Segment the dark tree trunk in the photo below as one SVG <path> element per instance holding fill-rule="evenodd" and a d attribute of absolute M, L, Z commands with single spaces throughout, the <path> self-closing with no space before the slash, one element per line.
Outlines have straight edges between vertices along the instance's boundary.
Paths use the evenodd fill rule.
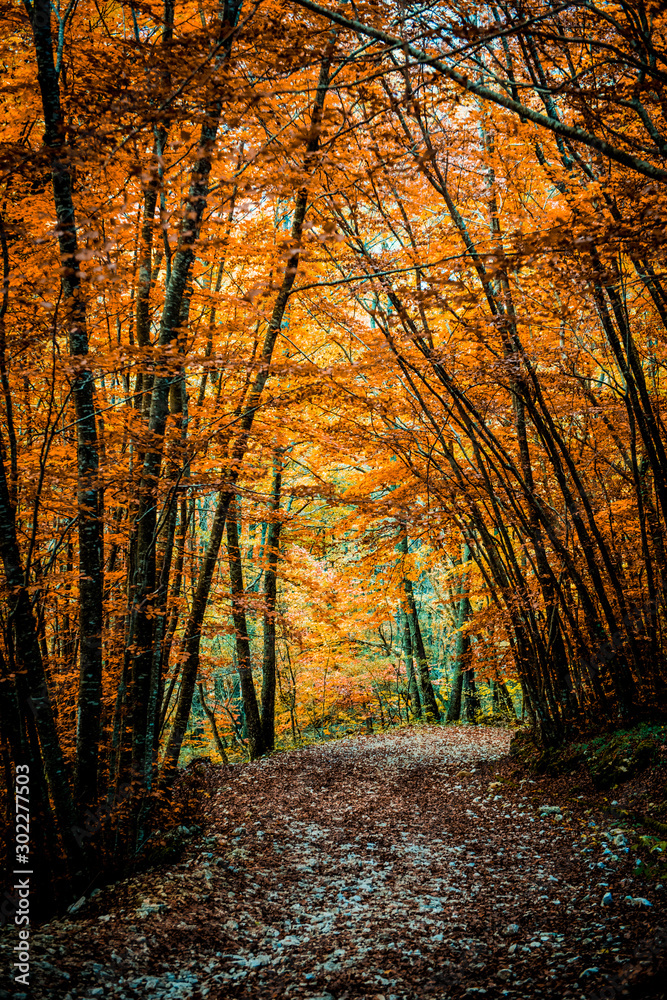
<path fill-rule="evenodd" d="M 72 178 L 64 143 L 64 125 L 61 108 L 59 82 L 54 62 L 49 0 L 34 0 L 31 17 L 39 84 L 45 123 L 44 142 L 50 161 L 52 185 L 62 271 L 62 297 L 66 307 L 69 330 L 69 350 L 73 360 L 72 392 L 76 417 L 78 494 L 79 572 L 79 661 L 80 673 L 77 718 L 75 797 L 83 803 L 93 802 L 97 795 L 97 775 L 99 752 L 102 684 L 103 562 L 102 494 L 99 482 L 99 453 L 95 412 L 93 375 L 85 359 L 88 353 L 88 336 L 86 324 L 86 308 L 81 285 L 76 223 L 72 192 Z"/>
<path fill-rule="evenodd" d="M 440 722 L 440 713 L 431 681 L 428 662 L 421 632 L 418 614 L 412 584 L 408 577 L 404 575 L 403 583 L 406 602 L 406 615 L 408 619 L 411 633 L 413 652 L 416 659 L 417 675 L 421 696 L 422 705 L 427 721 Z M 399 550 L 405 557 L 408 553 L 408 544 L 407 531 L 403 531 L 399 545 Z"/>
<path fill-rule="evenodd" d="M 334 31 L 322 63 L 304 158 L 304 184 L 296 198 L 291 235 L 291 247 L 262 348 L 257 374 L 244 405 L 239 425 L 239 437 L 232 451 L 229 478 L 229 488 L 220 493 L 204 561 L 198 580 L 183 645 L 185 656 L 178 704 L 163 765 L 164 780 L 168 782 L 174 777 L 188 720 L 199 667 L 199 652 L 202 626 L 229 507 L 234 497 L 234 487 L 247 446 L 254 418 L 270 373 L 270 363 L 299 264 L 303 227 L 308 201 L 308 184 L 316 163 L 315 155 L 318 148 L 324 102 L 329 83 L 329 75 L 336 35 Z"/>
<path fill-rule="evenodd" d="M 135 775 L 143 775 L 152 752 L 149 730 L 149 707 L 153 659 L 154 621 L 153 597 L 156 587 L 156 548 L 158 513 L 158 483 L 162 462 L 165 432 L 172 386 L 181 379 L 178 351 L 171 362 L 165 360 L 163 369 L 156 373 L 152 382 L 148 423 L 148 438 L 151 444 L 144 457 L 139 489 L 137 517 L 137 565 L 133 590 L 133 645 L 135 649 L 131 666 L 132 768 Z M 201 128 L 198 158 L 192 171 L 189 192 L 180 231 L 178 247 L 173 259 L 162 312 L 158 345 L 163 349 L 175 346 L 187 303 L 187 294 L 195 248 L 207 203 L 212 157 L 222 109 L 221 101 L 217 99 L 206 108 L 206 118 Z M 220 26 L 218 66 L 228 59 L 232 43 L 230 28 L 236 24 L 241 6 L 240 0 L 225 3 Z"/>
<path fill-rule="evenodd" d="M 403 647 L 406 666 L 408 693 L 411 711 L 414 718 L 419 719 L 422 717 L 422 711 L 420 695 L 414 669 L 413 657 L 412 640 L 409 620 L 407 615 L 403 610 L 399 610 L 399 621 L 402 627 Z"/>
<path fill-rule="evenodd" d="M 265 753 L 273 751 L 275 744 L 275 700 L 276 678 L 276 617 L 277 571 L 279 556 L 279 546 L 282 523 L 280 519 L 280 505 L 282 470 L 282 457 L 277 451 L 274 455 L 274 467 L 271 512 L 272 517 L 269 525 L 267 542 L 268 556 L 264 576 L 263 666 L 261 700 L 261 718 L 263 742 L 263 749 Z"/>
<path fill-rule="evenodd" d="M 494 705 L 501 714 L 505 714 L 512 720 L 516 720 L 516 711 L 511 697 L 503 680 L 499 676 L 493 681 Z"/>
<path fill-rule="evenodd" d="M 467 583 L 466 574 L 463 574 L 459 589 L 459 599 L 456 617 L 456 632 L 453 650 L 453 670 L 450 693 L 447 710 L 447 722 L 459 721 L 461 714 L 461 710 L 464 675 L 467 663 L 470 645 L 470 639 L 468 631 L 463 627 L 470 617 L 471 609 L 470 600 L 466 593 Z M 461 561 L 465 564 L 470 558 L 470 551 L 468 545 L 464 543 L 462 549 Z"/>
<path fill-rule="evenodd" d="M 234 621 L 237 664 L 245 719 L 245 726 L 250 756 L 253 761 L 264 753 L 263 736 L 258 703 L 252 673 L 251 652 L 245 610 L 245 595 L 237 519 L 237 502 L 233 501 L 228 511 L 227 522 L 228 557 L 230 574 L 232 605 L 232 617 Z"/>
<path fill-rule="evenodd" d="M 184 465 L 187 461 L 186 454 L 187 426 L 187 400 L 184 374 L 172 387 L 170 395 L 170 411 L 175 420 L 175 429 L 179 433 L 170 450 L 168 479 L 170 486 L 167 502 L 162 512 L 163 524 L 158 538 L 159 554 L 161 558 L 154 605 L 156 622 L 154 632 L 148 709 L 147 742 L 151 749 L 145 760 L 145 782 L 148 790 L 152 787 L 157 758 L 164 679 L 164 675 L 169 663 L 170 639 L 167 633 L 167 602 L 178 515 L 177 497 L 184 477 Z M 182 571 L 182 553 L 178 553 L 176 562 L 175 581 L 179 594 Z"/>
<path fill-rule="evenodd" d="M 39 738 L 40 752 L 60 835 L 67 855 L 74 862 L 82 862 L 83 853 L 74 836 L 76 814 L 63 753 L 59 741 L 38 639 L 37 627 L 25 581 L 17 538 L 14 511 L 11 507 L 4 462 L 0 459 L 0 551 L 8 593 L 8 614 L 7 627 L 11 637 L 17 673 L 24 675 L 28 703 L 23 710 L 32 712 Z"/>
<path fill-rule="evenodd" d="M 0 433 L 0 452 L 4 462 L 4 433 L 6 432 L 9 449 L 10 471 L 8 486 L 11 505 L 15 507 L 17 496 L 18 466 L 17 456 L 18 452 L 12 397 L 7 368 L 5 318 L 8 305 L 10 277 L 10 260 L 7 239 L 2 214 L 0 214 L 0 247 L 2 259 L 2 292 L 0 302 L 0 377 L 4 402 L 5 416 L 5 425 Z"/>
<path fill-rule="evenodd" d="M 470 616 L 470 603 L 469 598 L 463 597 L 459 604 L 458 629 L 454 646 L 453 659 L 453 673 L 450 694 L 447 711 L 447 721 L 451 722 L 460 720 L 465 668 L 469 653 L 470 639 L 468 631 L 461 628 Z"/>
<path fill-rule="evenodd" d="M 222 760 L 225 767 L 229 767 L 229 761 L 226 752 L 226 744 L 220 734 L 213 709 L 207 704 L 202 683 L 198 682 L 198 691 L 200 702 L 210 724 L 216 748 Z"/>
<path fill-rule="evenodd" d="M 464 671 L 463 678 L 464 712 L 466 720 L 471 723 L 475 723 L 479 709 L 479 698 L 476 687 L 474 668 L 470 667 Z"/>

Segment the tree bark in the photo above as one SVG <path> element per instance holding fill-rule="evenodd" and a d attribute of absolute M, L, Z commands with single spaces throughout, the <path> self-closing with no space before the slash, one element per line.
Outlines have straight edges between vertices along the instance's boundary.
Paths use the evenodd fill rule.
<path fill-rule="evenodd" d="M 254 761 L 264 753 L 263 735 L 258 703 L 252 673 L 251 651 L 248 633 L 244 602 L 245 596 L 237 519 L 238 506 L 235 498 L 230 504 L 226 521 L 232 604 L 232 615 L 235 631 L 237 665 L 243 705 L 250 758 Z"/>
<path fill-rule="evenodd" d="M 144 775 L 151 748 L 149 740 L 149 710 L 154 634 L 153 599 L 156 587 L 156 558 L 158 487 L 171 388 L 180 378 L 180 348 L 174 352 L 182 317 L 195 249 L 207 203 L 212 157 L 222 110 L 221 100 L 217 99 L 206 110 L 206 116 L 201 128 L 199 154 L 192 172 L 188 197 L 184 206 L 178 248 L 173 258 L 170 277 L 166 290 L 158 341 L 163 368 L 153 379 L 148 425 L 148 438 L 150 445 L 145 454 L 139 487 L 139 500 L 137 514 L 137 566 L 133 593 L 134 645 L 136 649 L 132 659 L 131 677 L 132 755 L 133 773 Z M 217 61 L 219 65 L 229 58 L 232 41 L 232 28 L 236 25 L 241 7 L 241 0 L 225 0 L 218 42 L 223 47 Z"/>
<path fill-rule="evenodd" d="M 475 723 L 479 709 L 479 698 L 476 687 L 474 668 L 469 667 L 464 671 L 463 678 L 464 710 L 466 721 L 470 723 Z"/>
<path fill-rule="evenodd" d="M 264 575 L 263 668 L 262 672 L 261 717 L 263 744 L 263 753 L 273 752 L 275 744 L 275 700 L 276 678 L 276 617 L 277 571 L 279 556 L 279 546 L 282 523 L 280 519 L 280 507 L 282 472 L 282 458 L 280 452 L 276 450 L 274 457 L 271 514 L 267 540 L 268 557 Z"/>
<path fill-rule="evenodd" d="M 28 694 L 27 710 L 33 712 L 39 738 L 40 752 L 52 799 L 59 832 L 67 855 L 73 863 L 82 863 L 83 852 L 75 840 L 74 831 L 77 818 L 63 753 L 59 740 L 40 649 L 36 623 L 25 581 L 17 537 L 14 511 L 11 507 L 4 461 L 0 460 L 0 551 L 8 593 L 8 629 L 13 638 L 16 669 L 25 677 Z"/>
<path fill-rule="evenodd" d="M 411 634 L 413 651 L 416 658 L 417 668 L 416 672 L 421 693 L 421 702 L 427 721 L 440 722 L 440 713 L 431 681 L 428 662 L 421 632 L 412 583 L 404 573 L 403 584 L 406 602 L 406 616 L 409 622 Z M 399 545 L 399 551 L 406 557 L 408 553 L 408 542 L 407 531 L 403 529 Z"/>
<path fill-rule="evenodd" d="M 470 639 L 468 631 L 463 627 L 470 618 L 471 608 L 470 600 L 465 592 L 467 587 L 467 574 L 463 573 L 459 589 L 459 598 L 456 620 L 456 632 L 453 655 L 453 672 L 450 693 L 447 710 L 447 722 L 460 721 L 464 674 L 469 651 Z M 464 542 L 462 548 L 461 561 L 464 565 L 470 558 L 470 551 L 468 545 Z"/>
<path fill-rule="evenodd" d="M 81 285 L 76 221 L 72 192 L 72 176 L 64 146 L 64 125 L 61 106 L 59 82 L 54 61 L 49 0 L 35 0 L 29 9 L 45 125 L 44 142 L 50 161 L 52 186 L 62 270 L 62 297 L 66 308 L 69 328 L 69 351 L 72 358 L 72 389 L 76 418 L 77 450 L 79 561 L 79 689 L 77 713 L 75 796 L 81 802 L 90 803 L 96 799 L 100 732 L 102 682 L 103 572 L 102 492 L 99 482 L 99 453 L 95 412 L 93 375 L 88 365 L 88 336 L 86 322 L 86 306 Z"/>
<path fill-rule="evenodd" d="M 210 724 L 216 747 L 225 767 L 229 767 L 229 761 L 226 752 L 226 746 L 220 734 L 213 709 L 207 704 L 202 683 L 198 682 L 198 691 L 201 704 L 204 711 Z"/>
<path fill-rule="evenodd" d="M 250 433 L 270 371 L 271 358 L 298 269 L 305 216 L 308 203 L 309 182 L 316 165 L 325 96 L 329 85 L 329 76 L 336 35 L 333 31 L 322 62 L 304 160 L 304 183 L 296 198 L 291 235 L 291 245 L 281 285 L 276 298 L 259 359 L 259 367 L 239 421 L 239 437 L 232 451 L 228 478 L 229 486 L 220 493 L 205 557 L 198 580 L 183 645 L 185 656 L 182 674 L 179 701 L 163 764 L 163 779 L 169 782 L 175 774 L 183 738 L 186 730 L 199 666 L 199 652 L 202 626 L 229 507 L 234 497 L 234 488 L 247 447 Z"/>
<path fill-rule="evenodd" d="M 414 669 L 412 641 L 409 619 L 406 613 L 401 608 L 399 611 L 399 621 L 402 627 L 403 647 L 406 668 L 408 692 L 410 704 L 410 708 L 414 718 L 421 719 L 422 715 L 422 709 L 419 691 Z"/>

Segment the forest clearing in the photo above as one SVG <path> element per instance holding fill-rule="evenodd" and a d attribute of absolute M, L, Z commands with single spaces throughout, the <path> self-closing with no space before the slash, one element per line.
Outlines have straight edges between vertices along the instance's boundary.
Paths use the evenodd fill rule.
<path fill-rule="evenodd" d="M 0 785 L 3 876 L 0 928 L 13 989 L 46 989 L 48 933 L 71 938 L 73 968 L 97 959 L 95 929 L 127 943 L 134 900 L 122 916 L 112 897 L 135 886 L 154 936 L 199 924 L 195 871 L 234 925 L 191 987 L 215 996 L 309 988 L 306 969 L 325 996 L 457 996 L 467 990 L 582 996 L 643 995 L 658 974 L 667 805 L 664 769 L 667 675 L 667 443 L 664 382 L 667 357 L 667 9 L 654 0 L 0 0 Z M 321 845 L 321 863 L 313 866 L 322 926 L 298 933 L 294 913 L 310 876 L 293 867 Z M 71 995 L 130 994 L 131 961 L 115 984 L 109 963 Z M 146 960 L 135 995 L 161 995 L 169 971 Z M 552 876 L 564 883 L 561 902 L 537 890 Z M 201 913 L 202 927 L 217 940 L 223 916 Z M 352 954 L 350 941 L 365 927 L 374 948 Z M 418 881 L 425 855 L 437 877 L 430 891 Z M 292 960 L 280 965 L 276 941 L 294 938 Z M 176 904 L 170 895 L 182 873 L 192 897 Z M 168 911 L 153 899 L 164 876 Z M 266 895 L 266 920 L 252 908 Z"/>

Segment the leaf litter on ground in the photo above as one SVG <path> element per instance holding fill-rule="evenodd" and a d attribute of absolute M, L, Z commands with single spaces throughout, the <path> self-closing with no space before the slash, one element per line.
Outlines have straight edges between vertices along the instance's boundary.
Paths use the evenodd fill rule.
<path fill-rule="evenodd" d="M 195 1000 L 279 998 L 406 1000 L 428 997 L 547 997 L 657 996 L 667 942 L 662 888 L 653 887 L 651 900 L 637 874 L 633 832 L 569 794 L 566 781 L 520 779 L 508 754 L 510 732 L 485 726 L 416 727 L 320 744 L 229 769 L 208 766 L 203 784 L 211 802 L 203 832 L 179 863 L 153 870 L 104 889 L 73 912 L 33 932 L 30 997 Z M 9 969 L 12 941 L 6 935 L 0 947 L 4 969 Z"/>

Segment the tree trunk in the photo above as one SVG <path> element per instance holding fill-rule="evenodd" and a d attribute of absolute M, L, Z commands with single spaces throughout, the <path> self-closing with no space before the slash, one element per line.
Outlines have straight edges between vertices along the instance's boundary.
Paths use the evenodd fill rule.
<path fill-rule="evenodd" d="M 471 609 L 470 599 L 465 593 L 467 585 L 467 574 L 463 573 L 459 589 L 459 595 L 458 610 L 456 618 L 456 633 L 453 654 L 453 672 L 447 712 L 447 722 L 460 721 L 464 674 L 470 646 L 470 639 L 468 631 L 463 627 L 470 617 Z M 462 548 L 461 563 L 466 564 L 470 558 L 470 551 L 468 545 L 464 542 Z"/>
<path fill-rule="evenodd" d="M 427 721 L 440 722 L 440 713 L 430 677 L 429 667 L 421 632 L 412 583 L 404 573 L 403 583 L 406 602 L 406 617 L 408 618 L 411 635 L 413 652 L 416 656 L 417 666 L 417 677 L 421 692 L 421 702 Z M 399 550 L 405 557 L 408 553 L 408 542 L 407 531 L 403 530 L 399 544 Z"/>
<path fill-rule="evenodd" d="M 464 712 L 466 720 L 471 723 L 475 723 L 479 709 L 479 698 L 476 687 L 474 669 L 470 666 L 463 675 Z"/>
<path fill-rule="evenodd" d="M 13 641 L 16 669 L 25 676 L 28 694 L 28 709 L 33 713 L 40 743 L 40 751 L 58 825 L 67 856 L 74 862 L 81 863 L 84 855 L 74 836 L 76 814 L 62 749 L 60 745 L 40 650 L 36 624 L 25 582 L 17 538 L 14 511 L 11 507 L 4 462 L 0 458 L 0 551 L 7 588 L 8 617 L 7 626 Z"/>
<path fill-rule="evenodd" d="M 235 499 L 230 505 L 227 518 L 228 558 L 231 584 L 232 616 L 234 623 L 237 663 L 245 720 L 245 727 L 251 761 L 263 755 L 264 750 L 262 726 L 252 673 L 251 652 L 244 604 L 245 596 L 237 519 L 238 504 Z"/>
<path fill-rule="evenodd" d="M 234 497 L 234 488 L 247 447 L 251 429 L 270 371 L 270 363 L 299 264 L 303 227 L 308 201 L 308 183 L 316 164 L 315 155 L 318 148 L 324 102 L 329 83 L 329 75 L 336 34 L 332 32 L 331 40 L 322 62 L 304 160 L 305 181 L 296 199 L 291 236 L 291 245 L 280 289 L 276 298 L 259 359 L 259 367 L 239 421 L 239 437 L 232 451 L 228 481 L 230 486 L 220 493 L 203 565 L 199 576 L 183 643 L 185 658 L 182 673 L 179 701 L 163 764 L 164 781 L 170 781 L 175 774 L 182 742 L 186 729 L 199 666 L 199 652 L 202 626 L 229 506 Z"/>
<path fill-rule="evenodd" d="M 414 718 L 421 719 L 422 715 L 422 709 L 419 691 L 414 669 L 412 643 L 411 633 L 409 621 L 407 614 L 401 609 L 399 611 L 399 621 L 402 627 L 403 646 L 408 686 L 408 695 L 410 703 L 410 707 Z"/>
<path fill-rule="evenodd" d="M 459 622 L 454 651 L 454 668 L 447 712 L 447 721 L 451 722 L 460 720 L 463 685 L 466 659 L 469 651 L 470 641 L 468 632 L 461 629 L 461 625 L 470 617 L 470 603 L 468 598 L 464 598 L 460 603 L 460 611 Z"/>
<path fill-rule="evenodd" d="M 229 761 L 226 752 L 226 746 L 219 732 L 214 712 L 212 708 L 207 704 L 202 683 L 200 681 L 198 687 L 200 702 L 210 724 L 216 747 L 225 767 L 229 767 Z"/>
<path fill-rule="evenodd" d="M 187 291 L 190 280 L 195 248 L 207 203 L 212 157 L 222 110 L 221 100 L 217 97 L 206 109 L 206 117 L 201 128 L 198 158 L 192 171 L 188 196 L 164 301 L 158 343 L 163 359 L 163 370 L 155 375 L 152 386 L 147 438 L 152 442 L 144 457 L 139 489 L 137 517 L 137 567 L 134 586 L 132 616 L 135 622 L 133 644 L 136 651 L 132 657 L 131 691 L 133 773 L 143 775 L 152 750 L 149 740 L 149 708 L 153 653 L 154 626 L 153 597 L 156 587 L 156 556 L 158 483 L 162 461 L 171 387 L 181 379 L 179 351 L 169 353 L 165 349 L 175 347 L 187 303 Z M 216 61 L 218 68 L 229 58 L 233 36 L 229 30 L 237 21 L 241 6 L 240 0 L 225 2 L 219 30 L 220 48 Z"/>
<path fill-rule="evenodd" d="M 79 688 L 77 718 L 75 796 L 80 802 L 91 803 L 96 799 L 100 732 L 102 676 L 103 574 L 103 529 L 101 515 L 101 489 L 99 483 L 99 453 L 95 412 L 93 375 L 87 363 L 88 343 L 85 303 L 81 286 L 76 223 L 72 192 L 72 178 L 64 143 L 65 139 L 58 76 L 54 62 L 49 0 L 34 0 L 30 15 L 45 125 L 44 142 L 49 158 L 62 271 L 62 298 L 66 309 L 69 328 L 69 349 L 73 362 L 72 391 L 76 417 L 77 451 L 79 562 Z"/>
<path fill-rule="evenodd" d="M 273 751 L 275 744 L 275 699 L 276 677 L 276 616 L 277 570 L 279 555 L 279 546 L 282 523 L 280 519 L 280 505 L 282 470 L 282 459 L 279 451 L 274 454 L 274 466 L 271 513 L 272 517 L 269 525 L 267 542 L 268 556 L 264 577 L 263 666 L 261 700 L 261 718 L 264 753 Z"/>
<path fill-rule="evenodd" d="M 511 697 L 503 680 L 498 676 L 493 683 L 495 699 L 499 712 L 506 715 L 512 720 L 516 720 L 516 711 Z"/>

